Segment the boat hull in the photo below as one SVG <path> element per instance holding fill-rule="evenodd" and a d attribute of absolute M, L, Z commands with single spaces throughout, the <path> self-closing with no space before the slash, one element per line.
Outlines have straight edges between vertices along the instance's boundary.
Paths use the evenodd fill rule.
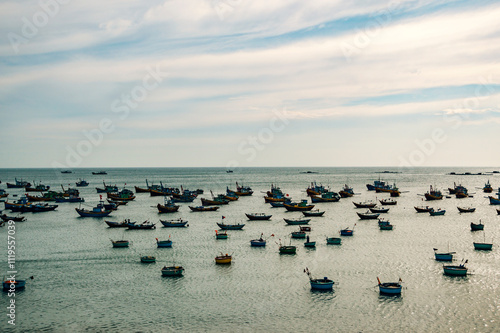
<path fill-rule="evenodd" d="M 281 246 L 279 249 L 279 253 L 282 254 L 296 254 L 296 247 L 294 246 Z"/>
<path fill-rule="evenodd" d="M 401 294 L 402 286 L 398 283 L 381 283 L 383 284 L 379 284 L 379 291 L 381 294 L 390 295 L 397 295 Z"/>
<path fill-rule="evenodd" d="M 329 245 L 340 245 L 341 243 L 341 238 L 335 237 L 331 237 L 326 239 L 326 243 Z"/>
<path fill-rule="evenodd" d="M 332 290 L 333 288 L 334 283 L 332 280 L 326 279 L 311 279 L 310 281 L 311 289 L 316 290 Z"/>
<path fill-rule="evenodd" d="M 273 216 L 271 215 L 265 215 L 249 214 L 245 214 L 249 220 L 268 220 Z"/>
<path fill-rule="evenodd" d="M 492 249 L 492 243 L 478 243 L 474 242 L 474 249 L 476 250 L 480 250 L 491 251 Z"/>
<path fill-rule="evenodd" d="M 3 289 L 4 291 L 13 290 L 21 290 L 25 288 L 26 282 L 25 280 L 5 280 L 7 281 L 3 281 Z"/>
<path fill-rule="evenodd" d="M 195 207 L 191 206 L 189 206 L 190 210 L 195 212 L 208 211 L 215 211 L 219 209 L 221 207 L 215 206 L 211 207 L 199 206 Z"/>
<path fill-rule="evenodd" d="M 229 224 L 217 223 L 218 226 L 223 230 L 240 230 L 246 225 L 244 224 L 239 224 L 235 225 Z"/>
<path fill-rule="evenodd" d="M 184 269 L 183 267 L 179 266 L 172 266 L 170 267 L 165 267 L 161 270 L 162 274 L 162 276 L 169 277 L 179 277 L 183 275 Z"/>
<path fill-rule="evenodd" d="M 470 227 L 471 225 L 471 231 L 485 230 L 484 229 L 484 225 L 482 224 L 475 224 L 471 222 Z"/>
<path fill-rule="evenodd" d="M 310 219 L 304 219 L 296 220 L 288 219 L 284 219 L 285 222 L 289 225 L 304 225 L 309 223 L 310 221 Z"/>
<path fill-rule="evenodd" d="M 444 274 L 450 276 L 466 276 L 467 274 L 467 268 L 460 266 L 453 266 L 449 265 L 451 266 L 443 266 Z"/>
<path fill-rule="evenodd" d="M 75 209 L 80 216 L 83 217 L 95 217 L 99 218 L 100 217 L 105 217 L 111 214 L 112 211 L 110 210 L 106 210 L 101 212 L 97 212 L 89 211 L 81 209 L 75 208 Z"/>

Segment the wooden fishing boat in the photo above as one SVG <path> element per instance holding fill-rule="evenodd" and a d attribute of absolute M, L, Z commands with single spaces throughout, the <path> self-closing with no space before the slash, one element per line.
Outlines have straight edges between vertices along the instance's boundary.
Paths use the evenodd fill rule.
<path fill-rule="evenodd" d="M 251 246 L 256 247 L 264 247 L 266 245 L 266 241 L 263 237 L 263 234 L 261 234 L 259 239 L 254 239 L 250 241 Z"/>
<path fill-rule="evenodd" d="M 96 188 L 97 193 L 103 193 L 114 192 L 118 192 L 118 187 L 115 185 L 108 185 L 103 181 L 104 188 Z"/>
<path fill-rule="evenodd" d="M 240 230 L 246 225 L 244 224 L 231 224 L 217 223 L 218 226 L 223 230 Z"/>
<path fill-rule="evenodd" d="M 25 187 L 25 191 L 30 192 L 45 192 L 49 190 L 50 188 L 50 186 L 48 186 L 41 184 L 35 184 L 35 186 L 27 186 Z"/>
<path fill-rule="evenodd" d="M 28 182 L 21 179 L 22 180 L 17 180 L 17 178 L 15 178 L 15 182 L 14 184 L 10 183 L 6 183 L 8 189 L 9 188 L 23 188 L 31 186 L 31 183 Z"/>
<path fill-rule="evenodd" d="M 78 179 L 80 180 L 76 182 L 76 186 L 79 187 L 85 187 L 89 185 L 89 184 L 86 180 L 80 179 Z"/>
<path fill-rule="evenodd" d="M 382 230 L 393 230 L 393 225 L 389 223 L 379 223 L 379 229 Z"/>
<path fill-rule="evenodd" d="M 418 213 L 422 213 L 426 212 L 427 213 L 434 209 L 433 208 L 428 206 L 416 206 L 414 207 L 417 212 Z"/>
<path fill-rule="evenodd" d="M 216 257 L 215 256 L 215 260 L 216 264 L 231 264 L 232 260 L 232 256 L 226 253 L 225 255 L 221 253 L 222 254 Z"/>
<path fill-rule="evenodd" d="M 319 278 L 314 279 L 311 274 L 307 267 L 304 271 L 308 276 L 309 277 L 310 285 L 312 290 L 320 290 L 324 291 L 327 290 L 331 290 L 333 289 L 334 281 L 325 277 L 318 279 Z"/>
<path fill-rule="evenodd" d="M 225 194 L 227 195 L 222 195 L 222 199 L 223 198 L 230 201 L 237 201 L 239 198 L 239 196 L 238 196 L 233 192 L 229 193 Z"/>
<path fill-rule="evenodd" d="M 321 211 L 318 209 L 314 210 L 308 211 L 302 211 L 303 215 L 307 217 L 320 217 L 324 215 L 325 211 Z"/>
<path fill-rule="evenodd" d="M 448 252 L 438 252 L 437 253 L 438 249 L 434 248 L 434 252 L 435 260 L 438 261 L 452 261 L 453 259 L 453 255 L 457 252 L 450 252 L 448 249 Z"/>
<path fill-rule="evenodd" d="M 184 272 L 184 268 L 181 266 L 168 266 L 170 267 L 164 266 L 161 271 L 162 272 L 162 276 L 171 277 L 178 277 L 182 276 Z"/>
<path fill-rule="evenodd" d="M 73 172 L 70 170 L 62 170 L 61 173 L 64 174 L 70 174 Z"/>
<path fill-rule="evenodd" d="M 473 245 L 475 250 L 484 250 L 488 251 L 492 250 L 492 245 L 494 244 L 490 243 L 478 242 L 474 242 Z"/>
<path fill-rule="evenodd" d="M 229 200 L 220 198 L 215 198 L 212 200 L 201 198 L 201 202 L 203 206 L 223 205 L 225 205 L 229 203 Z"/>
<path fill-rule="evenodd" d="M 0 217 L 4 222 L 12 221 L 17 222 L 22 222 L 26 221 L 26 218 L 23 216 L 9 216 L 5 214 L 1 214 Z"/>
<path fill-rule="evenodd" d="M 284 203 L 291 203 L 291 201 L 281 201 L 277 202 L 269 202 L 269 203 L 273 208 L 284 207 Z"/>
<path fill-rule="evenodd" d="M 466 259 L 465 263 L 458 265 L 443 265 L 443 270 L 445 275 L 452 276 L 466 276 L 468 270 L 466 266 L 465 268 L 465 264 L 469 261 L 467 260 Z"/>
<path fill-rule="evenodd" d="M 279 249 L 279 253 L 282 254 L 296 254 L 297 247 L 296 246 L 288 245 L 289 246 L 284 245 L 280 245 Z"/>
<path fill-rule="evenodd" d="M 126 205 L 130 202 L 128 201 L 124 201 L 111 199 L 107 198 L 108 203 L 113 204 L 118 206 L 122 205 Z"/>
<path fill-rule="evenodd" d="M 264 196 L 264 197 L 266 203 L 281 202 L 283 203 L 288 201 L 289 202 L 291 203 L 291 199 L 287 197 L 283 196 L 278 196 L 274 197 Z"/>
<path fill-rule="evenodd" d="M 400 278 L 398 282 L 391 282 L 381 283 L 379 278 L 377 276 L 379 291 L 381 294 L 392 295 L 397 295 L 401 294 L 402 288 L 401 280 Z"/>
<path fill-rule="evenodd" d="M 340 199 L 340 197 L 338 193 L 332 192 L 325 192 L 327 193 L 323 193 L 320 195 L 311 195 L 311 200 L 313 203 L 328 202 L 338 202 Z"/>
<path fill-rule="evenodd" d="M 463 207 L 457 207 L 458 211 L 461 213 L 468 213 L 475 212 L 476 208 L 471 207 L 467 208 Z"/>
<path fill-rule="evenodd" d="M 140 261 L 143 263 L 152 263 L 156 262 L 156 257 L 152 256 L 141 256 Z"/>
<path fill-rule="evenodd" d="M 189 222 L 179 218 L 177 219 L 171 220 L 160 220 L 160 221 L 164 227 L 186 227 L 190 225 L 186 224 Z"/>
<path fill-rule="evenodd" d="M 160 240 L 157 238 L 155 238 L 157 243 L 157 247 L 160 248 L 168 248 L 172 247 L 173 242 L 170 238 L 167 240 Z"/>
<path fill-rule="evenodd" d="M 136 223 L 128 225 L 128 230 L 145 230 L 156 229 L 156 227 L 154 223 L 149 223 L 149 221 L 144 221 L 143 223 L 139 224 Z"/>
<path fill-rule="evenodd" d="M 287 224 L 292 225 L 302 225 L 307 224 L 312 220 L 310 219 L 298 218 L 292 219 L 288 219 L 284 218 L 284 220 Z"/>
<path fill-rule="evenodd" d="M 227 239 L 228 237 L 228 235 L 226 231 L 223 231 L 215 230 L 216 235 L 216 239 Z"/>
<path fill-rule="evenodd" d="M 83 208 L 74 208 L 81 217 L 105 217 L 111 214 L 112 210 L 108 209 L 110 210 L 105 209 L 103 201 L 99 201 L 99 203 L 94 207 L 90 210 Z"/>
<path fill-rule="evenodd" d="M 299 203 L 289 203 L 291 204 L 284 203 L 283 205 L 287 211 L 308 211 L 313 209 L 315 205 L 309 205 L 307 204 L 307 200 L 303 200 Z"/>
<path fill-rule="evenodd" d="M 401 193 L 399 190 L 389 190 L 391 191 L 387 191 L 389 192 L 391 197 L 399 197 Z"/>
<path fill-rule="evenodd" d="M 171 213 L 176 212 L 179 210 L 180 206 L 176 205 L 175 204 L 172 200 L 165 200 L 164 205 L 158 204 L 157 203 L 157 208 L 160 214 L 161 213 Z"/>
<path fill-rule="evenodd" d="M 389 198 L 386 199 L 379 200 L 379 202 L 383 205 L 396 205 L 397 203 L 397 201 Z"/>
<path fill-rule="evenodd" d="M 379 179 L 374 181 L 373 184 L 366 184 L 367 190 L 370 191 L 375 191 L 378 189 L 379 191 L 383 189 L 387 190 L 391 189 L 391 186 L 384 181 L 381 181 L 380 178 Z"/>
<path fill-rule="evenodd" d="M 483 188 L 483 192 L 486 193 L 492 193 L 493 189 L 489 181 L 489 179 L 485 184 Z"/>
<path fill-rule="evenodd" d="M 129 247 L 129 241 L 127 240 L 119 240 L 115 241 L 111 240 L 112 244 L 114 248 L 122 248 Z"/>
<path fill-rule="evenodd" d="M 245 213 L 245 214 L 249 220 L 268 220 L 273 216 L 263 213 Z"/>
<path fill-rule="evenodd" d="M 472 222 L 470 223 L 471 231 L 473 231 L 484 230 L 484 226 L 481 222 L 481 219 L 478 224 L 476 224 Z"/>
<path fill-rule="evenodd" d="M 341 238 L 337 237 L 326 237 L 326 241 L 327 245 L 340 245 L 341 243 Z"/>
<path fill-rule="evenodd" d="M 318 186 L 316 182 L 311 182 L 311 184 L 306 190 L 307 195 L 310 196 L 317 196 L 330 191 L 322 185 L 321 184 L 319 185 Z"/>
<path fill-rule="evenodd" d="M 55 198 L 55 202 L 59 203 L 68 202 L 72 203 L 81 202 L 85 202 L 84 198 L 83 198 L 76 196 L 77 197 L 74 196 L 70 197 L 57 197 Z"/>
<path fill-rule="evenodd" d="M 143 188 L 136 186 L 134 186 L 134 189 L 136 193 L 148 193 L 152 190 L 148 188 Z"/>
<path fill-rule="evenodd" d="M 367 201 L 365 202 L 353 202 L 356 208 L 372 208 L 376 206 L 376 204 L 375 202 Z"/>
<path fill-rule="evenodd" d="M 346 198 L 354 196 L 355 192 L 354 194 L 353 188 L 349 187 L 346 183 L 343 188 L 339 192 L 340 197 L 342 198 Z"/>
<path fill-rule="evenodd" d="M 26 193 L 26 198 L 31 202 L 50 202 L 54 201 L 58 197 L 63 197 L 63 193 L 52 191 L 48 191 L 50 192 L 43 193 L 42 196 L 36 196 Z"/>
<path fill-rule="evenodd" d="M 94 175 L 107 175 L 107 172 L 102 170 L 101 171 L 93 172 L 91 173 Z"/>
<path fill-rule="evenodd" d="M 253 190 L 250 187 L 246 186 L 240 186 L 237 181 L 236 184 L 236 190 L 232 190 L 228 188 L 227 189 L 226 191 L 228 194 L 233 193 L 238 196 L 250 196 L 253 194 Z"/>
<path fill-rule="evenodd" d="M 312 230 L 310 226 L 299 225 L 300 231 L 310 232 Z"/>
<path fill-rule="evenodd" d="M 50 205 L 46 203 L 44 204 L 38 203 L 33 204 L 24 206 L 21 210 L 23 212 L 34 212 L 32 213 L 43 212 L 52 211 L 56 209 L 59 206 L 57 205 Z"/>
<path fill-rule="evenodd" d="M 499 198 L 495 198 L 491 196 L 489 196 L 490 205 L 500 205 L 500 200 Z M 500 198 L 500 195 L 499 196 Z"/>
<path fill-rule="evenodd" d="M 13 212 L 20 212 L 25 211 L 26 207 L 31 205 L 32 203 L 29 202 L 27 196 L 23 196 L 14 202 L 5 201 L 4 203 L 5 209 L 9 209 Z"/>
<path fill-rule="evenodd" d="M 127 227 L 131 224 L 135 224 L 137 222 L 131 222 L 130 219 L 124 219 L 124 220 L 120 222 L 108 221 L 106 219 L 105 223 L 111 228 L 129 228 Z"/>
<path fill-rule="evenodd" d="M 310 241 L 308 236 L 307 239 L 305 243 L 304 242 L 304 247 L 311 248 L 315 248 L 316 246 L 316 241 Z"/>
<path fill-rule="evenodd" d="M 440 216 L 445 214 L 446 212 L 446 210 L 439 208 L 437 210 L 431 209 L 429 212 L 430 216 Z"/>
<path fill-rule="evenodd" d="M 373 213 L 387 213 L 389 210 L 389 208 L 377 207 L 376 206 L 368 209 Z"/>
<path fill-rule="evenodd" d="M 435 200 L 441 200 L 444 198 L 440 190 L 434 189 L 432 185 L 430 185 L 430 190 L 426 193 L 424 195 L 426 199 L 426 200 L 430 201 Z"/>
<path fill-rule="evenodd" d="M 26 280 L 16 279 L 12 280 L 4 280 L 3 283 L 3 291 L 16 291 L 24 289 L 26 285 Z"/>
<path fill-rule="evenodd" d="M 219 209 L 221 207 L 215 206 L 211 207 L 201 206 L 192 207 L 194 206 L 188 206 L 191 210 L 195 212 L 208 211 L 215 211 Z"/>
<path fill-rule="evenodd" d="M 108 192 L 106 193 L 108 198 L 113 200 L 120 201 L 131 201 L 135 199 L 136 198 L 131 191 L 127 190 L 121 190 L 123 191 L 115 192 Z"/>
<path fill-rule="evenodd" d="M 366 211 L 368 212 L 362 213 L 356 212 L 360 219 L 366 220 L 369 219 L 377 219 L 379 217 L 380 213 L 371 213 L 370 211 Z"/>

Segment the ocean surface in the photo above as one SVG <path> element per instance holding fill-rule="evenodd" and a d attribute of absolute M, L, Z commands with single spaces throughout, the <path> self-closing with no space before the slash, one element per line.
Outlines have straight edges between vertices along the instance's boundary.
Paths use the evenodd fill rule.
<path fill-rule="evenodd" d="M 170 186 L 205 190 L 201 197 L 210 198 L 210 191 L 217 194 L 236 187 L 235 182 L 252 187 L 254 194 L 224 206 L 215 212 L 190 212 L 188 205 L 201 205 L 199 198 L 192 204 L 182 203 L 178 213 L 160 215 L 155 207 L 164 198 L 138 192 L 136 199 L 105 218 L 80 218 L 76 212 L 77 203 L 61 203 L 54 212 L 24 213 L 28 221 L 16 223 L 16 268 L 18 277 L 34 276 L 24 291 L 16 291 L 16 327 L 8 324 L 7 309 L 10 299 L 5 291 L 1 295 L 0 331 L 33 332 L 294 332 L 500 332 L 500 256 L 499 252 L 500 218 L 480 188 L 489 180 L 496 191 L 500 184 L 500 174 L 466 175 L 446 175 L 450 172 L 491 173 L 491 168 L 448 168 L 402 169 L 372 168 L 240 168 L 229 174 L 222 168 L 126 168 L 106 169 L 108 175 L 91 175 L 97 169 L 73 169 L 71 175 L 50 169 L 0 169 L 1 189 L 16 178 L 50 185 L 52 190 L 73 186 L 80 177 L 90 182 L 89 187 L 79 188 L 88 208 L 100 201 L 95 187 L 102 187 L 103 181 L 133 190 L 133 186 L 146 187 L 145 180 Z M 344 184 L 350 184 L 359 195 L 332 203 L 317 204 L 316 208 L 327 211 L 323 217 L 312 217 L 310 239 L 318 242 L 315 250 L 303 247 L 304 240 L 290 239 L 290 233 L 299 227 L 286 225 L 283 219 L 303 216 L 300 212 L 287 212 L 282 208 L 273 208 L 264 202 L 263 193 L 274 183 L 295 200 L 306 199 L 306 189 L 313 180 L 338 192 Z M 388 198 L 389 194 L 367 191 L 366 184 L 380 178 L 390 183 L 395 182 L 403 193 L 385 216 L 395 226 L 393 231 L 380 231 L 375 220 L 359 220 L 353 202 Z M 443 275 L 442 263 L 434 261 L 433 248 L 455 251 L 455 264 L 468 259 L 469 276 L 451 277 Z M 466 199 L 446 198 L 440 201 L 424 202 L 421 195 L 433 185 L 442 190 L 453 187 L 454 182 L 463 184 L 474 196 Z M 109 229 L 103 220 L 121 221 L 125 218 L 140 222 L 148 220 L 159 224 L 156 230 Z M 332 292 L 312 292 L 304 270 L 307 266 L 315 277 L 327 277 L 336 281 Z M 378 277 L 385 283 L 402 279 L 404 287 L 401 296 L 381 296 L 376 286 Z M 215 230 L 223 215 L 226 223 L 246 223 L 242 231 L 229 231 L 229 240 L 215 240 Z M 7 272 L 7 227 L 0 229 L 0 270 L 4 276 Z M 340 228 L 354 227 L 354 236 L 342 238 L 342 246 L 326 245 L 325 236 L 338 237 Z M 161 267 L 174 264 L 185 267 L 184 276 L 179 278 L 161 277 Z M 416 213 L 413 206 L 427 205 L 448 210 L 443 217 Z M 182 218 L 189 221 L 188 228 L 162 228 L 159 219 Z M 280 241 L 298 246 L 297 255 L 279 255 L 277 243 Z M 233 253 L 233 263 L 227 266 L 216 265 L 213 258 L 221 253 Z M 247 221 L 245 213 L 260 212 L 272 214 L 270 221 Z M 473 241 L 493 240 L 493 251 L 475 251 Z M 126 249 L 112 248 L 110 239 L 128 239 L 133 243 Z M 250 247 L 250 240 L 259 237 L 262 232 L 268 241 L 265 248 Z M 173 248 L 157 249 L 155 238 L 165 239 L 171 236 Z M 486 226 L 484 232 L 470 232 L 470 222 L 480 221 Z M 139 258 L 144 255 L 156 255 L 157 263 L 143 265 Z M 476 206 L 476 213 L 459 214 L 456 206 Z M 23 194 L 23 189 L 8 189 L 10 202 Z M 402 173 L 380 174 L 383 170 L 394 170 Z M 309 170 L 319 173 L 300 173 Z"/>

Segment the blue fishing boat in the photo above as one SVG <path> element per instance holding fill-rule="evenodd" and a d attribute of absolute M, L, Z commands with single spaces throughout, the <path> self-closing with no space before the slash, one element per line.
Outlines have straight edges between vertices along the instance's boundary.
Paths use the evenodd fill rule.
<path fill-rule="evenodd" d="M 144 263 L 152 263 L 156 262 L 156 257 L 152 256 L 142 256 L 140 259 L 141 262 Z"/>
<path fill-rule="evenodd" d="M 302 214 L 306 217 L 320 217 L 324 215 L 325 211 L 321 211 L 318 209 L 314 210 L 308 211 L 302 211 Z"/>
<path fill-rule="evenodd" d="M 15 291 L 24 289 L 26 284 L 26 280 L 14 279 L 16 280 L 4 280 L 3 283 L 3 290 L 6 291 Z"/>
<path fill-rule="evenodd" d="M 273 215 L 262 213 L 245 213 L 245 214 L 249 220 L 269 220 L 272 216 Z"/>
<path fill-rule="evenodd" d="M 127 240 L 119 240 L 115 241 L 111 240 L 113 248 L 125 248 L 129 247 L 129 241 Z"/>
<path fill-rule="evenodd" d="M 284 220 L 287 224 L 292 225 L 302 225 L 307 224 L 312 220 L 310 219 L 298 218 L 292 219 L 288 219 L 284 218 Z"/>
<path fill-rule="evenodd" d="M 440 216 L 445 214 L 446 212 L 446 210 L 440 208 L 437 210 L 431 209 L 429 212 L 430 216 Z"/>
<path fill-rule="evenodd" d="M 307 267 L 306 267 L 304 271 L 308 276 L 310 281 L 310 285 L 312 290 L 331 290 L 333 289 L 334 281 L 325 277 L 324 277 L 320 279 L 314 279 L 311 274 Z"/>
<path fill-rule="evenodd" d="M 315 205 L 309 205 L 307 204 L 307 200 L 303 200 L 299 203 L 293 203 L 293 202 L 289 204 L 285 203 L 283 205 L 286 209 L 288 211 L 308 211 L 313 209 Z"/>
<path fill-rule="evenodd" d="M 218 226 L 223 230 L 240 230 L 246 225 L 244 224 L 231 224 L 217 223 Z"/>
<path fill-rule="evenodd" d="M 184 220 L 180 218 L 179 219 L 169 220 L 160 220 L 160 221 L 164 227 L 186 227 L 190 225 L 186 224 L 189 222 Z"/>
<path fill-rule="evenodd" d="M 17 180 L 17 178 L 15 178 L 15 184 L 10 183 L 6 183 L 8 189 L 9 188 L 21 188 L 30 187 L 31 185 L 32 184 L 28 182 L 21 179 L 22 180 Z"/>
<path fill-rule="evenodd" d="M 79 187 L 85 187 L 89 185 L 89 184 L 86 180 L 80 179 L 78 179 L 80 180 L 76 182 L 76 186 Z"/>
<path fill-rule="evenodd" d="M 359 218 L 364 220 L 371 219 L 377 219 L 379 217 L 380 213 L 371 213 L 370 211 L 366 211 L 368 212 L 362 213 L 356 212 L 356 213 L 359 217 Z"/>
<path fill-rule="evenodd" d="M 435 260 L 438 261 L 452 261 L 453 259 L 453 255 L 457 252 L 449 252 L 451 251 L 445 252 L 437 252 L 438 249 L 434 248 L 434 252 Z"/>
<path fill-rule="evenodd" d="M 71 196 L 69 197 L 57 197 L 55 198 L 55 202 L 59 203 L 68 202 L 72 203 L 79 202 L 83 202 L 85 201 L 84 198 L 79 197 L 75 196 Z"/>
<path fill-rule="evenodd" d="M 340 194 L 341 198 L 346 198 L 354 196 L 355 194 L 352 187 L 351 187 L 346 184 L 345 184 L 343 188 L 339 192 L 339 196 Z"/>
<path fill-rule="evenodd" d="M 343 236 L 353 236 L 353 231 L 354 227 L 353 229 L 345 228 L 346 229 L 341 229 L 340 231 L 340 235 Z"/>
<path fill-rule="evenodd" d="M 472 222 L 470 223 L 471 231 L 473 231 L 484 230 L 484 226 L 481 222 L 481 219 L 478 224 Z"/>
<path fill-rule="evenodd" d="M 105 209 L 104 203 L 101 199 L 97 205 L 90 210 L 83 208 L 74 208 L 81 217 L 105 217 L 111 214 L 112 210 L 109 210 Z"/>
<path fill-rule="evenodd" d="M 251 246 L 256 247 L 262 247 L 266 246 L 266 240 L 263 238 L 263 234 L 261 234 L 259 239 L 255 239 L 250 241 Z"/>
<path fill-rule="evenodd" d="M 484 250 L 488 251 L 492 250 L 492 243 L 484 243 L 474 242 L 473 245 L 475 250 Z"/>
<path fill-rule="evenodd" d="M 311 241 L 308 235 L 306 238 L 306 242 L 304 244 L 305 247 L 311 248 L 315 248 L 316 244 L 316 241 Z"/>
<path fill-rule="evenodd" d="M 311 200 L 313 203 L 330 202 L 338 202 L 340 199 L 340 197 L 338 193 L 328 191 L 330 192 L 326 192 L 319 195 L 311 195 Z"/>
<path fill-rule="evenodd" d="M 398 282 L 391 282 L 381 283 L 379 278 L 377 276 L 379 291 L 381 294 L 392 295 L 397 295 L 401 294 L 402 286 L 401 281 L 402 283 L 401 277 Z"/>
<path fill-rule="evenodd" d="M 215 230 L 216 235 L 216 239 L 227 239 L 228 237 L 228 235 L 226 231 L 223 231 Z"/>
<path fill-rule="evenodd" d="M 302 239 L 306 238 L 306 232 L 302 231 L 296 231 L 291 233 L 291 238 L 298 238 Z"/>
<path fill-rule="evenodd" d="M 341 243 L 341 238 L 335 237 L 326 237 L 326 243 L 329 245 L 340 245 Z"/>
<path fill-rule="evenodd" d="M 466 266 L 465 268 L 465 264 L 469 261 L 467 259 L 463 264 L 457 265 L 443 265 L 443 270 L 445 275 L 452 276 L 466 276 L 468 270 Z"/>
<path fill-rule="evenodd" d="M 353 202 L 356 208 L 372 208 L 376 206 L 376 204 L 375 202 L 367 201 L 365 202 Z"/>
<path fill-rule="evenodd" d="M 168 267 L 166 266 L 162 268 L 161 273 L 162 271 L 162 276 L 171 277 L 179 277 L 183 275 L 184 269 L 182 266 L 170 266 Z"/>
<path fill-rule="evenodd" d="M 173 243 L 171 239 L 170 238 L 167 240 L 158 240 L 158 238 L 155 238 L 157 243 L 157 247 L 160 248 L 168 248 L 172 247 L 172 243 Z"/>

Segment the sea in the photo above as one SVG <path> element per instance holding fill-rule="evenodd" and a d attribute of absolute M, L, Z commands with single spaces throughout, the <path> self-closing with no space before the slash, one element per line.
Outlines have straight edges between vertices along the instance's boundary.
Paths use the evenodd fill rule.
<path fill-rule="evenodd" d="M 104 182 L 133 190 L 135 186 L 146 187 L 146 183 L 204 191 L 192 204 L 181 203 L 178 213 L 159 214 L 156 205 L 163 202 L 163 197 L 152 197 L 147 193 L 136 193 L 136 199 L 104 218 L 81 218 L 75 211 L 79 203 L 61 203 L 53 212 L 25 213 L 26 221 L 15 223 L 14 234 L 5 226 L 0 229 L 0 270 L 5 279 L 14 267 L 16 278 L 27 278 L 26 288 L 11 295 L 1 292 L 0 332 L 377 332 L 500 332 L 500 217 L 481 189 L 488 180 L 496 191 L 500 184 L 500 175 L 491 168 L 437 167 L 433 168 L 339 167 L 236 168 L 231 174 L 224 168 L 106 168 L 107 175 L 92 175 L 97 169 L 71 169 L 72 173 L 63 174 L 57 169 L 0 169 L 0 189 L 18 179 L 50 185 L 53 190 L 71 187 L 80 179 L 86 179 L 91 185 L 78 189 L 85 200 L 81 207 L 91 208 L 101 199 L 95 187 L 102 187 Z M 306 189 L 313 181 L 337 192 L 346 184 L 352 186 L 356 195 L 336 202 L 315 204 L 325 215 L 311 218 L 310 240 L 318 242 L 315 248 L 305 248 L 303 239 L 291 239 L 290 234 L 299 227 L 287 225 L 283 218 L 301 218 L 301 212 L 288 212 L 281 208 L 273 208 L 262 198 L 272 185 L 279 187 L 295 201 L 307 199 Z M 384 217 L 394 225 L 394 230 L 379 230 L 377 220 L 360 220 L 353 202 L 386 199 L 390 194 L 368 191 L 366 185 L 379 179 L 397 185 L 402 193 Z M 201 205 L 200 197 L 208 198 L 236 187 L 236 183 L 252 187 L 254 194 L 223 206 L 216 212 L 191 212 L 188 205 Z M 470 273 L 463 278 L 443 275 L 443 263 L 434 260 L 434 249 L 455 252 L 454 264 L 466 263 Z M 425 202 L 422 197 L 431 185 L 445 192 L 456 183 L 467 187 L 471 196 L 462 200 L 451 196 L 439 201 Z M 155 230 L 127 230 L 106 227 L 105 220 L 120 221 L 124 219 L 141 222 L 148 220 L 158 225 Z M 316 278 L 327 277 L 335 282 L 333 290 L 325 292 L 312 291 L 305 268 Z M 243 230 L 228 231 L 228 240 L 216 240 L 214 231 L 224 215 L 224 223 L 245 223 Z M 383 282 L 403 281 L 401 296 L 380 295 L 377 285 L 377 277 Z M 184 276 L 176 278 L 162 277 L 161 267 L 179 265 L 185 267 Z M 326 237 L 339 237 L 339 230 L 348 227 L 354 230 L 353 237 L 342 237 L 342 245 L 326 245 Z M 444 217 L 415 212 L 414 206 L 422 205 L 446 209 Z M 189 228 L 163 228 L 158 220 L 178 219 L 189 220 Z M 270 221 L 248 221 L 244 213 L 272 213 Z M 279 255 L 279 243 L 297 245 L 296 255 Z M 221 253 L 233 254 L 231 265 L 216 265 L 214 258 Z M 8 262 L 8 239 L 9 231 L 15 242 L 13 267 Z M 474 251 L 473 242 L 493 242 L 493 251 Z M 250 241 L 262 235 L 267 241 L 265 248 L 250 247 Z M 9 202 L 23 196 L 23 189 L 7 189 Z M 125 239 L 131 242 L 130 248 L 113 248 L 111 240 Z M 173 248 L 157 248 L 156 239 L 173 241 Z M 471 232 L 470 222 L 485 224 L 484 231 Z M 140 263 L 140 256 L 156 256 L 156 263 Z M 458 213 L 457 206 L 477 208 L 474 213 Z M 14 322 L 9 307 L 14 299 Z M 3 210 L 9 215 L 19 214 Z"/>

